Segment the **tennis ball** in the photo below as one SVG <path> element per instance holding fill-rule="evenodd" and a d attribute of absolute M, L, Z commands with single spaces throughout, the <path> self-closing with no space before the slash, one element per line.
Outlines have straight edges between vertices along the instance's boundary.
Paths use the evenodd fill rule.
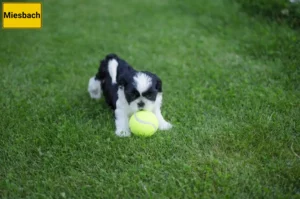
<path fill-rule="evenodd" d="M 138 111 L 131 116 L 129 122 L 129 126 L 132 133 L 136 135 L 141 136 L 147 137 L 151 136 L 157 131 L 158 127 L 158 121 L 156 117 L 152 112 L 146 111 Z"/>

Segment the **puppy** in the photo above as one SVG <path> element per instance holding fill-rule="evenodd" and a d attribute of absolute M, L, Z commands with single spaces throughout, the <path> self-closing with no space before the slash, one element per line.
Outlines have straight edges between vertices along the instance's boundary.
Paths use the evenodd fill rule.
<path fill-rule="evenodd" d="M 155 74 L 145 71 L 136 71 L 124 60 L 119 57 L 115 54 L 109 54 L 100 62 L 100 66 L 96 75 L 90 78 L 88 86 L 88 91 L 92 99 L 100 99 L 103 93 L 106 103 L 113 109 L 115 116 L 115 128 L 116 126 L 115 135 L 124 137 L 132 135 L 129 128 L 129 119 L 132 114 L 140 110 L 145 110 L 153 112 L 156 116 L 159 122 L 159 130 L 167 130 L 173 127 L 172 125 L 164 119 L 161 113 L 162 97 L 162 81 Z"/>

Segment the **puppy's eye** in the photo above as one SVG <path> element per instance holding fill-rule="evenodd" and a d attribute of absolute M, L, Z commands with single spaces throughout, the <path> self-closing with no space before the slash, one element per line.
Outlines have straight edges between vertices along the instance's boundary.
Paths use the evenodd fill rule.
<path fill-rule="evenodd" d="M 132 92 L 128 93 L 131 97 L 131 98 L 135 99 L 139 97 L 140 95 L 140 93 L 134 90 L 135 91 L 130 91 Z"/>
<path fill-rule="evenodd" d="M 133 92 L 132 95 L 133 97 L 137 98 L 141 95 L 137 92 Z"/>
<path fill-rule="evenodd" d="M 124 92 L 126 93 L 125 94 L 128 100 L 132 101 L 139 97 L 140 95 L 140 93 L 134 90 L 128 90 Z"/>
<path fill-rule="evenodd" d="M 150 97 L 154 94 L 151 92 L 148 92 L 142 95 L 145 97 Z"/>
<path fill-rule="evenodd" d="M 145 92 L 147 93 L 143 93 L 143 96 L 147 98 L 147 99 L 151 99 L 150 100 L 155 98 L 155 92 Z"/>

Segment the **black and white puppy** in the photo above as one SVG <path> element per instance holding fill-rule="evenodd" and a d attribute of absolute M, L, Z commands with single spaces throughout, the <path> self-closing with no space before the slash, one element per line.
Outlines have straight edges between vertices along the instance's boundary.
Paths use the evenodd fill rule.
<path fill-rule="evenodd" d="M 103 93 L 106 103 L 114 110 L 116 131 L 115 132 L 117 136 L 130 136 L 131 134 L 128 123 L 131 115 L 139 110 L 145 110 L 153 112 L 156 116 L 159 122 L 159 130 L 167 130 L 173 127 L 172 125 L 164 119 L 161 113 L 162 97 L 162 81 L 155 74 L 145 71 L 136 71 L 124 60 L 119 57 L 115 54 L 109 54 L 100 62 L 100 66 L 96 75 L 90 78 L 88 86 L 88 91 L 91 97 L 95 99 L 100 99 Z"/>

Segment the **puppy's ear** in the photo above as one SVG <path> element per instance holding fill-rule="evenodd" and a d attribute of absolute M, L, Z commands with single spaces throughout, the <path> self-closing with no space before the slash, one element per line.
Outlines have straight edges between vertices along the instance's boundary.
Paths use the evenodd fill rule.
<path fill-rule="evenodd" d="M 156 85 L 156 89 L 159 91 L 157 92 L 162 92 L 162 80 L 159 78 L 157 78 Z"/>

